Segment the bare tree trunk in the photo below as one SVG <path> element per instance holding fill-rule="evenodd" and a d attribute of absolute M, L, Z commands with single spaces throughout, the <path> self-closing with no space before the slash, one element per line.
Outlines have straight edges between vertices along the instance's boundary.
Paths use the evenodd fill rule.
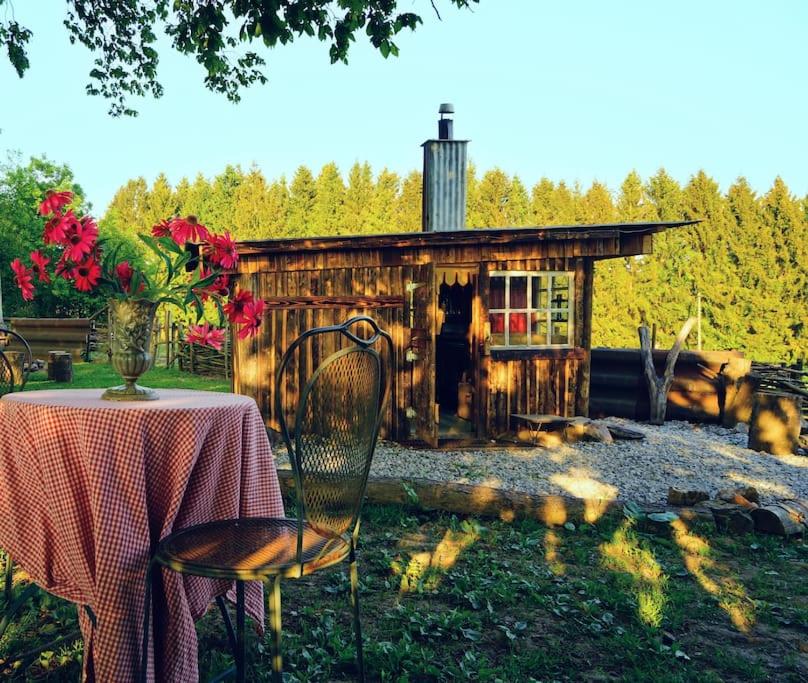
<path fill-rule="evenodd" d="M 675 365 L 684 342 L 696 321 L 696 318 L 692 317 L 686 321 L 677 337 L 673 346 L 667 354 L 666 363 L 662 377 L 657 376 L 653 363 L 652 346 L 649 329 L 646 325 L 641 325 L 638 329 L 641 347 L 644 374 L 649 391 L 650 405 L 650 424 L 663 425 L 665 420 L 667 396 L 674 377 Z"/>

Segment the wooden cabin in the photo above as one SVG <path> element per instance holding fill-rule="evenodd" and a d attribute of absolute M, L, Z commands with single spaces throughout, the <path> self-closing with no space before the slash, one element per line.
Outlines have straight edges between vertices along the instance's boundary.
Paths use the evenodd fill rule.
<path fill-rule="evenodd" d="M 276 429 L 273 389 L 275 371 L 285 348 L 307 328 L 339 322 L 356 313 L 371 315 L 392 333 L 395 342 L 394 381 L 383 434 L 397 441 L 417 440 L 435 447 L 441 437 L 491 438 L 509 429 L 512 413 L 588 415 L 589 377 L 594 262 L 600 259 L 651 253 L 653 233 L 687 223 L 662 223 L 471 230 L 385 235 L 256 241 L 240 243 L 239 282 L 267 302 L 267 314 L 256 338 L 234 344 L 234 391 L 255 397 L 269 427 Z"/>
<path fill-rule="evenodd" d="M 360 312 L 372 316 L 392 334 L 395 342 L 394 383 L 382 435 L 398 441 L 416 440 L 435 447 L 441 437 L 487 439 L 509 430 L 512 414 L 588 415 L 593 274 L 595 260 L 651 253 L 653 233 L 688 223 L 655 223 L 467 230 L 465 226 L 468 141 L 453 139 L 452 105 L 440 107 L 439 137 L 424 142 L 422 233 L 263 240 L 240 243 L 238 273 L 241 284 L 266 301 L 268 314 L 256 338 L 234 344 L 234 391 L 255 397 L 270 428 L 278 429 L 274 412 L 274 376 L 284 350 L 308 328 L 340 322 Z M 285 388 L 287 400 L 295 398 L 301 378 L 293 376 Z M 318 357 L 324 357 L 330 349 L 318 349 Z M 312 357 L 300 362 L 311 365 Z"/>

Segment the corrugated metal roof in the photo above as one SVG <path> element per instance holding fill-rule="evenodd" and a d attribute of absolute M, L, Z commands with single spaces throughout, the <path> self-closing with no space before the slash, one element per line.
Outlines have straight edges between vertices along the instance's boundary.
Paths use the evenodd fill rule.
<path fill-rule="evenodd" d="M 696 224 L 697 220 L 683 221 L 609 224 L 469 229 L 453 231 L 417 232 L 347 236 L 332 236 L 239 241 L 237 250 L 241 253 L 324 250 L 335 249 L 372 249 L 394 246 L 398 248 L 439 246 L 481 243 L 522 243 L 535 240 L 559 241 L 591 238 L 598 239 L 640 233 L 651 234 L 669 229 Z"/>

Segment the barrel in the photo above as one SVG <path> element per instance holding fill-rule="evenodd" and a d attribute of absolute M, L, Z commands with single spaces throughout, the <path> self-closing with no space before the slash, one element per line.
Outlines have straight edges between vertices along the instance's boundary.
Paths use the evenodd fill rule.
<path fill-rule="evenodd" d="M 54 370 L 56 358 L 60 356 L 65 354 L 69 355 L 69 352 L 61 350 L 52 350 L 48 352 L 47 375 L 48 380 L 54 380 Z"/>
<path fill-rule="evenodd" d="M 66 383 L 72 382 L 73 377 L 72 360 L 71 354 L 63 352 L 55 356 L 49 364 L 49 376 L 52 375 L 52 380 L 57 382 Z"/>

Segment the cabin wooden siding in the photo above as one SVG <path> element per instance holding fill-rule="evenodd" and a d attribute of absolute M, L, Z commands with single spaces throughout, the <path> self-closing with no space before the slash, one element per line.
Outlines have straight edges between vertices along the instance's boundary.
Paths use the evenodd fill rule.
<path fill-rule="evenodd" d="M 405 308 L 407 283 L 417 281 L 425 264 L 479 268 L 473 335 L 478 361 L 474 375 L 476 432 L 479 437 L 490 437 L 508 429 L 510 413 L 588 414 L 593 267 L 595 259 L 650 253 L 652 234 L 641 233 L 511 242 L 487 239 L 476 242 L 423 244 L 365 237 L 360 249 L 352 239 L 326 241 L 321 244 L 307 240 L 241 244 L 237 278 L 240 283 L 268 302 L 266 317 L 256 337 L 234 343 L 234 391 L 254 397 L 270 428 L 279 428 L 274 413 L 274 378 L 283 351 L 305 329 L 340 322 L 352 315 L 367 314 L 377 319 L 393 336 L 396 353 L 394 379 L 382 435 L 403 441 L 410 437 L 410 420 L 405 416 L 413 401 L 413 384 L 422 370 L 404 358 L 412 336 Z M 483 323 L 487 319 L 488 273 L 495 270 L 567 270 L 575 272 L 574 327 L 574 349 L 483 352 Z M 296 398 L 301 379 L 314 368 L 317 358 L 302 359 L 298 375 L 286 388 L 289 401 Z M 318 355 L 324 357 L 331 350 L 323 348 Z"/>

